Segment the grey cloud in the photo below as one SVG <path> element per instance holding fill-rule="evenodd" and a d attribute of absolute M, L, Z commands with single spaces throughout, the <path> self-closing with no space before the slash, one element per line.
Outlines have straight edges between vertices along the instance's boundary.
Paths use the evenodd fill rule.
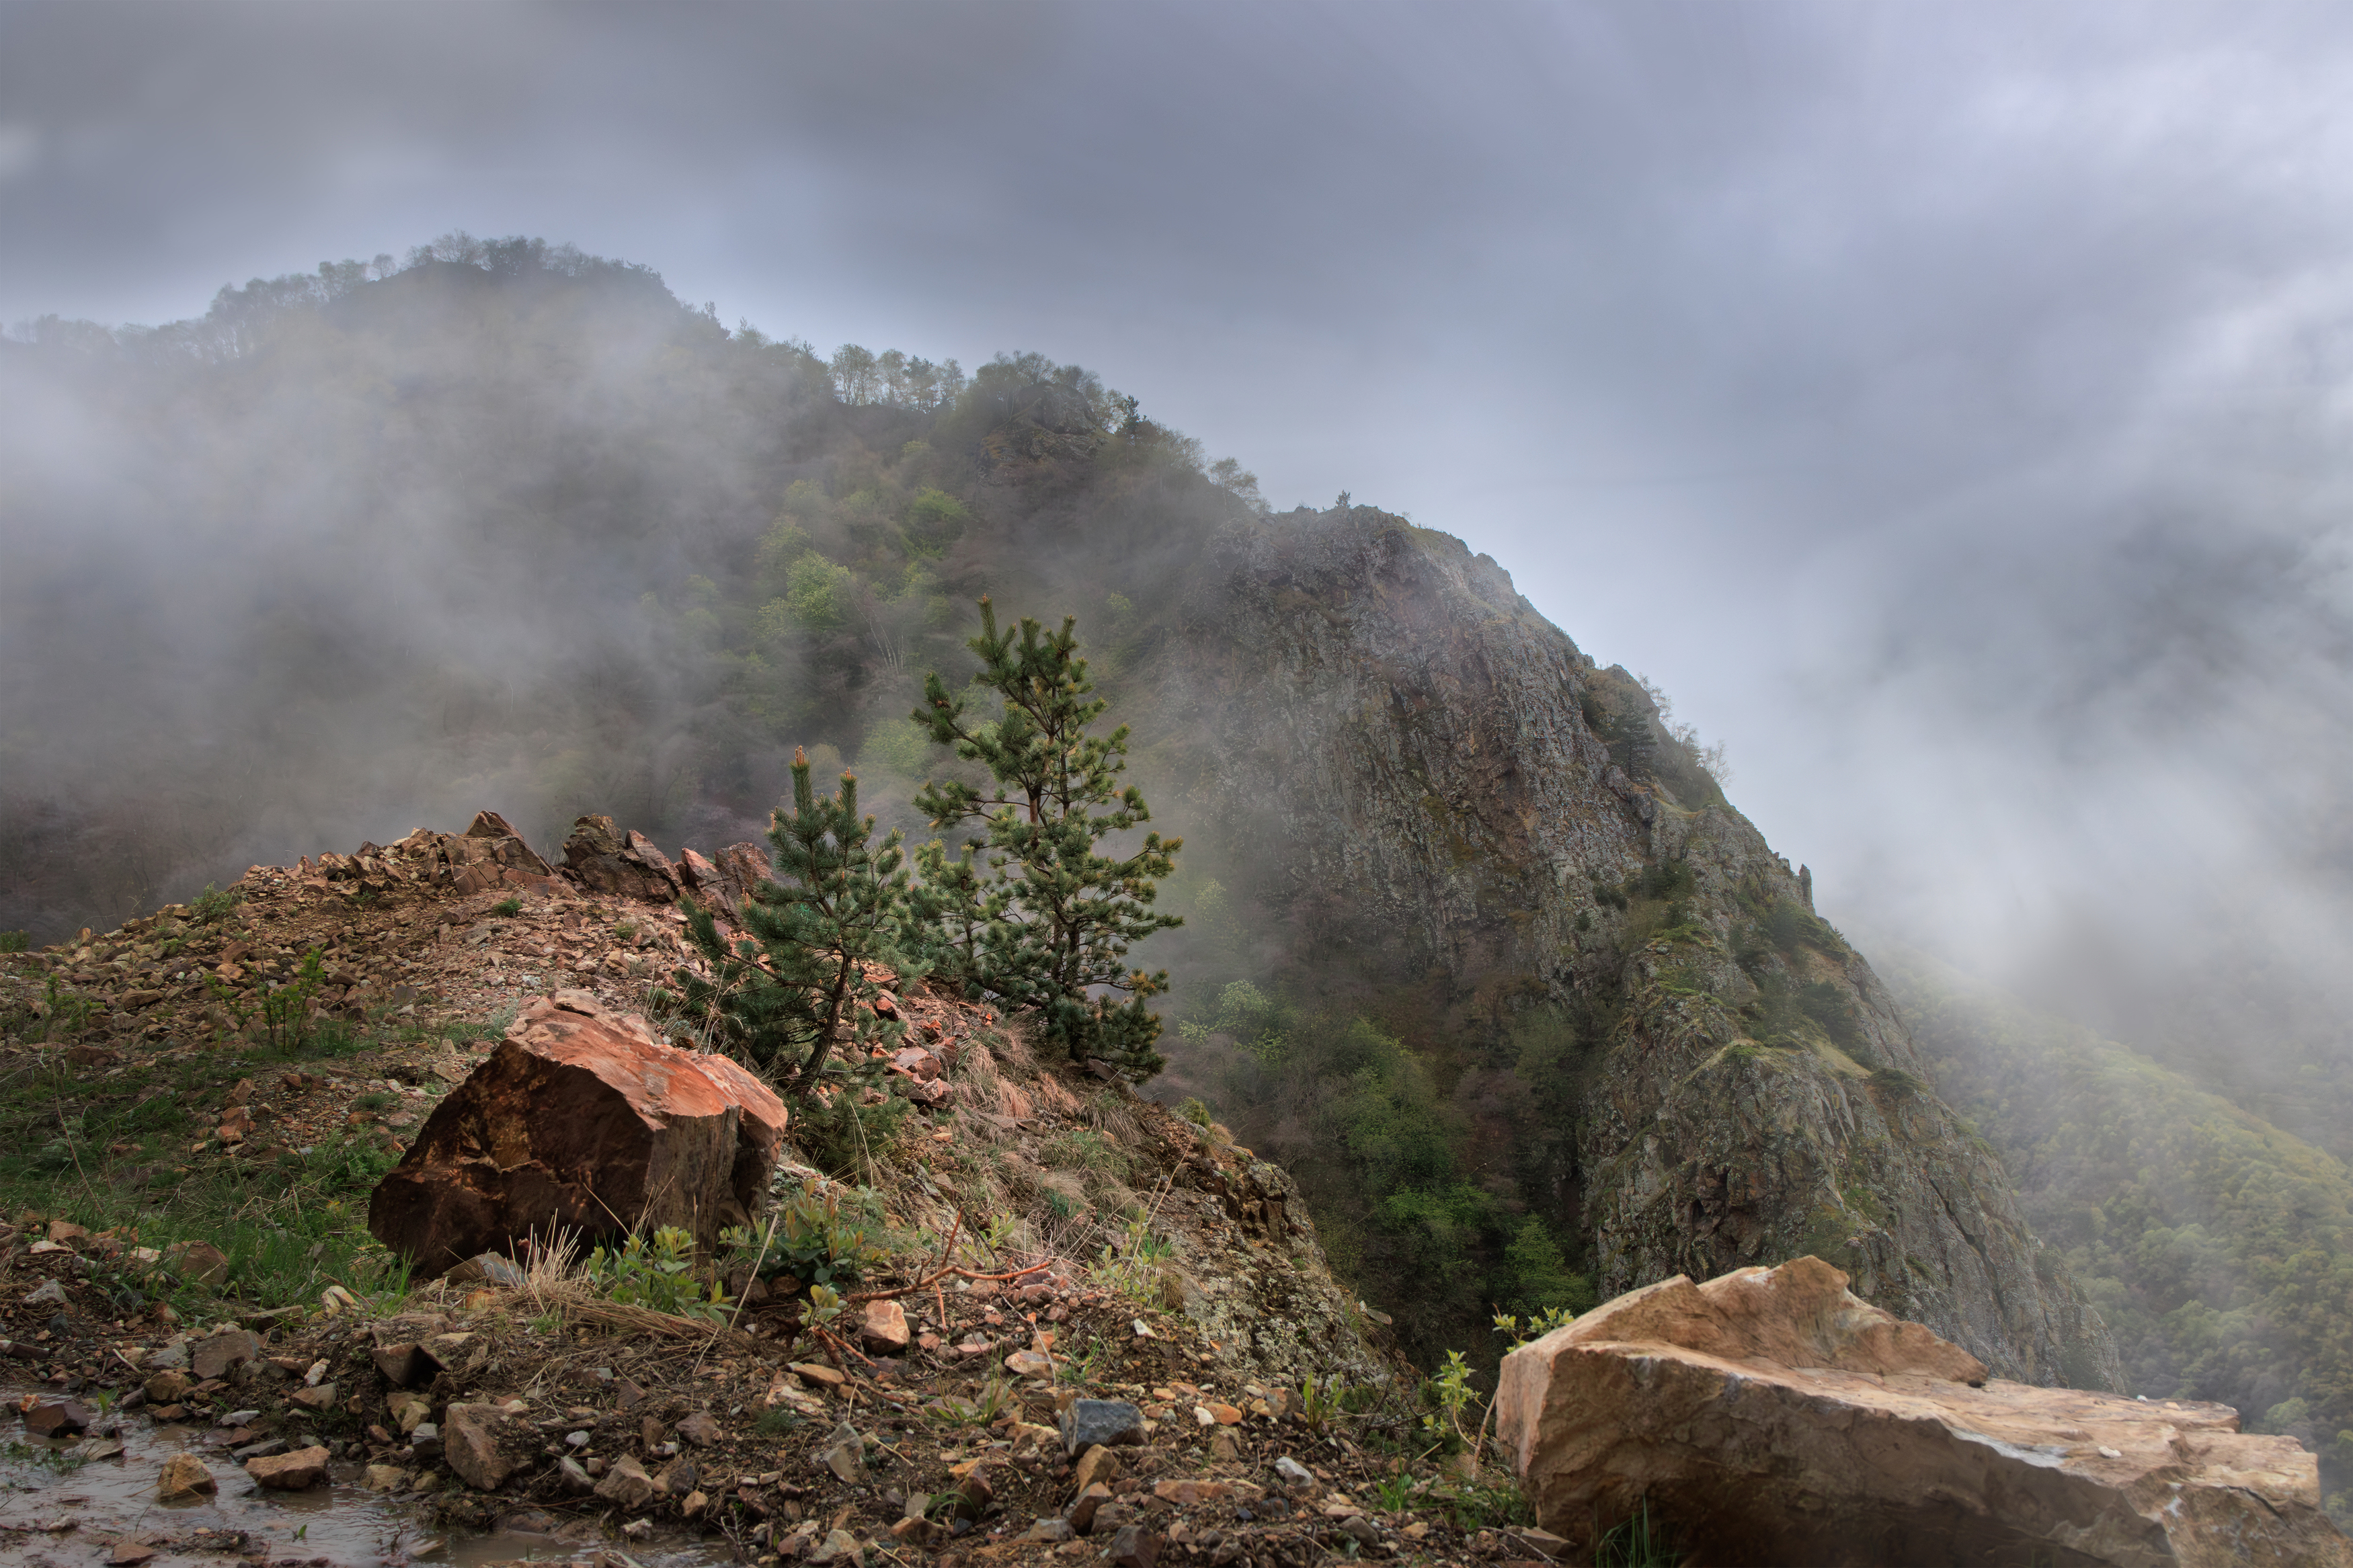
<path fill-rule="evenodd" d="M 2341 860 L 2294 848 L 2337 820 L 2346 706 L 2344 516 L 2353 22 L 2323 5 L 1990 5 L 1937 11 L 1726 5 L 9 6 L 0 16 L 0 313 L 154 319 L 196 311 L 219 283 L 406 247 L 449 227 L 539 234 L 657 266 L 682 296 L 777 331 L 964 356 L 1029 346 L 1094 366 L 1163 417 L 1257 468 L 1278 506 L 1349 489 L 1491 550 L 1585 646 L 1663 679 L 1686 717 L 1731 742 L 1738 797 L 1841 905 L 1999 956 L 2089 904 L 2131 922 L 2227 896 L 2335 931 L 2347 899 Z"/>

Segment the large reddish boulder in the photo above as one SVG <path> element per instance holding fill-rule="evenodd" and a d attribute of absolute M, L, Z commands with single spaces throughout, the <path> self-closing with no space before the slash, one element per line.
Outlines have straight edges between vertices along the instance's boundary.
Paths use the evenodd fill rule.
<path fill-rule="evenodd" d="M 661 1045 L 642 1017 L 605 1009 L 586 992 L 562 991 L 526 1005 L 495 1052 L 437 1107 L 404 1159 L 375 1189 L 369 1212 L 369 1231 L 427 1279 L 487 1250 L 513 1251 L 526 1237 L 571 1231 L 588 1243 L 654 1226 L 682 1226 L 710 1247 L 723 1226 L 744 1224 L 768 1184 L 787 1118 L 784 1105 L 768 1088 L 730 1059 Z"/>
<path fill-rule="evenodd" d="M 1747 1268 L 1699 1286 L 1680 1276 L 1625 1295 L 1504 1358 L 1496 1404 L 1498 1441 L 1518 1468 L 1539 1523 L 1581 1552 L 1641 1509 L 1678 1551 L 1706 1563 L 2146 1565 L 2253 1563 L 2353 1566 L 2353 1547 L 2320 1510 L 2316 1460 L 2291 1438 L 2242 1435 L 2237 1412 L 2219 1405 L 2149 1400 L 1992 1380 L 1968 1352 L 1852 1296 L 1841 1271 L 1808 1257 L 1775 1268 Z"/>

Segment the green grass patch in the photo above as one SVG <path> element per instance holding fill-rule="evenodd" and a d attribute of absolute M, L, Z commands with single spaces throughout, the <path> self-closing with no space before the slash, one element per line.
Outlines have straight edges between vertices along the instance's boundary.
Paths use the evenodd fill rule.
<path fill-rule="evenodd" d="M 208 1242 L 228 1258 L 226 1279 L 211 1288 L 126 1260 L 107 1267 L 98 1278 L 125 1312 L 165 1300 L 187 1316 L 220 1296 L 260 1306 L 313 1303 L 331 1282 L 366 1297 L 403 1291 L 406 1269 L 366 1234 L 364 1218 L 372 1190 L 399 1157 L 396 1152 L 340 1133 L 313 1146 L 229 1155 L 194 1148 L 233 1085 L 290 1061 L 314 1061 L 383 1046 L 350 1026 L 328 1025 L 299 1046 L 149 1058 L 110 1075 L 90 1079 L 51 1053 L 35 1054 L 0 1071 L 0 1208 L 66 1219 L 159 1251 L 183 1240 Z"/>

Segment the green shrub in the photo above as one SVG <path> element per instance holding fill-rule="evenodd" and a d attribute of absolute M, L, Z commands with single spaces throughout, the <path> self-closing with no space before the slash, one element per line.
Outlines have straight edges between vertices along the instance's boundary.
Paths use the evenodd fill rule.
<path fill-rule="evenodd" d="M 591 1288 L 616 1302 L 674 1315 L 725 1321 L 730 1302 L 717 1282 L 706 1284 L 694 1274 L 692 1234 L 677 1226 L 662 1226 L 656 1229 L 650 1244 L 642 1235 L 630 1235 L 618 1250 L 598 1247 L 592 1252 L 583 1274 Z"/>
<path fill-rule="evenodd" d="M 234 886 L 227 889 L 218 889 L 209 882 L 201 894 L 189 903 L 190 914 L 200 922 L 209 923 L 224 918 L 245 900 L 244 889 Z"/>
<path fill-rule="evenodd" d="M 879 1197 L 871 1191 L 807 1180 L 778 1201 L 763 1248 L 751 1232 L 736 1228 L 723 1234 L 723 1240 L 738 1254 L 759 1257 L 758 1269 L 763 1278 L 789 1275 L 805 1284 L 835 1286 L 853 1281 L 892 1256 Z"/>
<path fill-rule="evenodd" d="M 522 901 L 519 896 L 511 896 L 491 906 L 490 912 L 493 915 L 511 918 L 519 915 L 522 909 Z"/>
<path fill-rule="evenodd" d="M 0 931 L 0 953 L 18 953 L 27 952 L 30 946 L 29 933 L 24 931 Z"/>

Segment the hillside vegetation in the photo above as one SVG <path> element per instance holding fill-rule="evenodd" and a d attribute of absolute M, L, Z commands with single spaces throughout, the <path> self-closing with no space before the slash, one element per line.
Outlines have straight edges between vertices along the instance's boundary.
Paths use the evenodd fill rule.
<path fill-rule="evenodd" d="M 2131 1392 L 2221 1402 L 2239 1407 L 2252 1428 L 2290 1434 L 2321 1455 L 2332 1513 L 2344 1521 L 2353 1507 L 2353 1178 L 2340 1162 L 2123 1046 L 1965 980 L 1923 956 L 1894 950 L 1881 968 L 1936 1067 L 1941 1090 L 1995 1142 L 2016 1181 L 2022 1208 L 2047 1247 L 2063 1251 L 2115 1335 Z"/>

